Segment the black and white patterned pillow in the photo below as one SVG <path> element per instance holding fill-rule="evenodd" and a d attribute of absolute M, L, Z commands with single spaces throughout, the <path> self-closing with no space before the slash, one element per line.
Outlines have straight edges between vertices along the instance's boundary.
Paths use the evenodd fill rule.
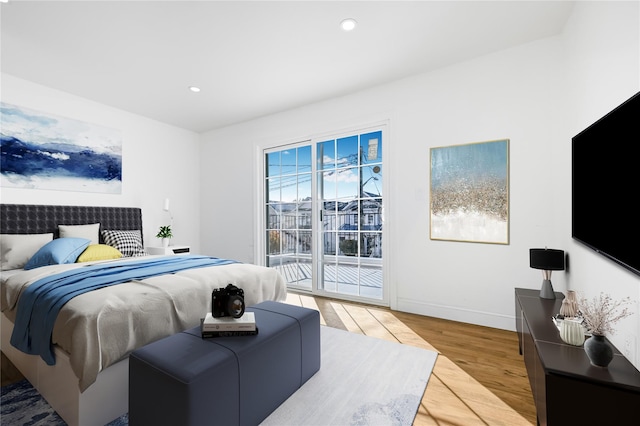
<path fill-rule="evenodd" d="M 139 230 L 102 230 L 101 232 L 104 242 L 120 251 L 124 257 L 146 256 L 148 253 L 145 252 L 142 242 L 141 234 Z"/>

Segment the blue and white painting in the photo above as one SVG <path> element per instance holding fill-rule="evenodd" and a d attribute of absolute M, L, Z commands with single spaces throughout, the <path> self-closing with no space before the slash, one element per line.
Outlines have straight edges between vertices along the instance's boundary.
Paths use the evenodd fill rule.
<path fill-rule="evenodd" d="M 509 140 L 492 141 L 445 147 L 431 148 L 430 239 L 503 244 L 509 244 L 509 186 L 508 182 L 509 174 L 508 160 L 509 152 Z"/>
<path fill-rule="evenodd" d="M 0 107 L 0 140 L 1 148 L 0 167 L 1 187 L 73 191 L 119 194 L 122 188 L 122 136 L 120 131 L 97 125 L 1 102 Z"/>

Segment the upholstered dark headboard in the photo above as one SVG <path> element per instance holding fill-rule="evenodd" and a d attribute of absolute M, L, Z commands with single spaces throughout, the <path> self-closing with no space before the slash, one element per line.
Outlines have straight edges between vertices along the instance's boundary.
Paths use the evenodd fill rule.
<path fill-rule="evenodd" d="M 12 204 L 0 204 L 0 234 L 23 234 L 54 233 L 54 237 L 58 237 L 58 225 L 78 225 L 100 223 L 100 229 L 125 230 L 140 230 L 142 235 L 142 213 L 140 208 L 126 207 L 73 206 Z"/>

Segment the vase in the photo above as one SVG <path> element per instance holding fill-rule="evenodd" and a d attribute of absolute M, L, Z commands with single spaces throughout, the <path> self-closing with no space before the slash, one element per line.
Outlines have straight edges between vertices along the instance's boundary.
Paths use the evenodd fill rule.
<path fill-rule="evenodd" d="M 169 246 L 170 238 L 162 238 L 162 244 L 163 248 L 167 248 Z"/>
<path fill-rule="evenodd" d="M 562 340 L 566 343 L 576 346 L 580 346 L 584 343 L 585 339 L 585 329 L 581 323 L 581 322 L 573 320 L 566 319 L 562 321 L 560 328 L 560 336 Z"/>
<path fill-rule="evenodd" d="M 584 349 L 592 365 L 602 367 L 607 367 L 613 358 L 613 349 L 603 335 L 594 334 L 584 342 Z"/>
<path fill-rule="evenodd" d="M 569 290 L 565 298 L 563 299 L 560 311 L 560 315 L 567 317 L 576 317 L 578 310 L 578 306 L 577 299 L 575 291 Z"/>

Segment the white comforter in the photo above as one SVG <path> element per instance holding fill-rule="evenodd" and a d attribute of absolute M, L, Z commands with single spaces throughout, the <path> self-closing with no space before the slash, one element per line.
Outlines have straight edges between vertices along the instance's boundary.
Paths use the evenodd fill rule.
<path fill-rule="evenodd" d="M 266 300 L 283 301 L 286 297 L 286 282 L 275 269 L 248 264 L 239 263 L 193 269 L 171 274 L 115 285 L 80 295 L 71 300 L 62 308 L 54 326 L 52 341 L 69 354 L 71 366 L 79 381 L 79 387 L 82 392 L 95 381 L 99 372 L 127 356 L 133 350 L 156 340 L 199 325 L 200 321 L 211 308 L 211 295 L 213 289 L 224 287 L 230 283 L 244 289 L 245 305 L 250 306 Z M 90 263 L 65 265 L 55 265 L 4 275 L 1 282 L 1 310 L 11 321 L 15 319 L 17 303 L 21 290 L 33 282 L 47 275 L 81 267 Z"/>

